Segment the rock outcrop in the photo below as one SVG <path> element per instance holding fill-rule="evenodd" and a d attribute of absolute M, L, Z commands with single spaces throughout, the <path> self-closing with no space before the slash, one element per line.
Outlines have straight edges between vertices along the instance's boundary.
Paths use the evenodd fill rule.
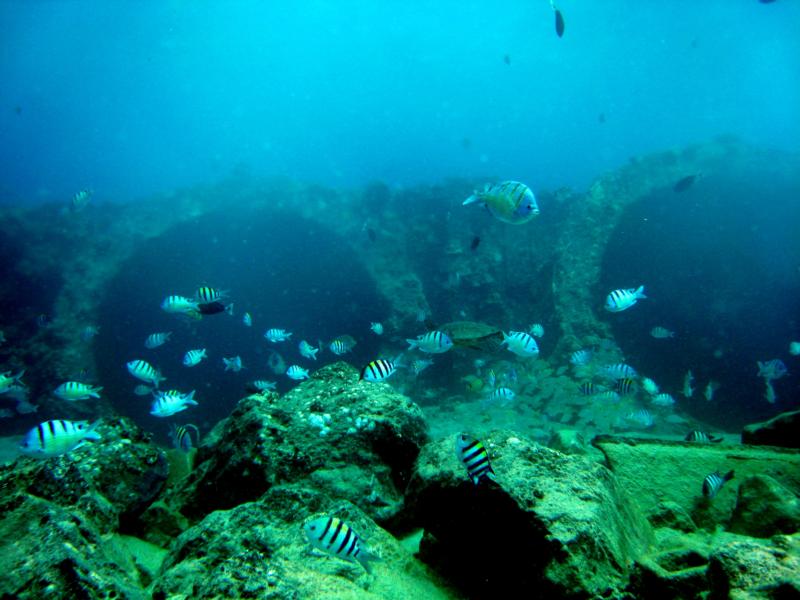
<path fill-rule="evenodd" d="M 765 422 L 747 425 L 742 432 L 742 444 L 777 446 L 789 448 L 800 448 L 800 411 L 791 411 L 782 413 Z"/>
<path fill-rule="evenodd" d="M 735 532 L 759 538 L 767 538 L 777 534 L 793 534 L 800 531 L 800 501 L 794 493 L 778 483 L 775 479 L 766 475 L 754 475 L 747 478 L 739 485 L 736 505 L 729 529 Z"/>
<path fill-rule="evenodd" d="M 257 499 L 275 484 L 301 481 L 333 498 L 348 498 L 377 521 L 384 523 L 398 515 L 403 503 L 403 493 L 419 450 L 427 440 L 427 427 L 419 407 L 386 384 L 359 382 L 357 370 L 345 363 L 339 362 L 320 369 L 311 378 L 282 397 L 272 394 L 253 395 L 242 400 L 228 419 L 222 422 L 211 436 L 219 439 L 200 449 L 195 462 L 195 470 L 180 486 L 169 502 L 192 520 L 198 520 L 213 510 L 228 509 Z"/>
<path fill-rule="evenodd" d="M 497 476 L 497 485 L 486 482 L 476 486 L 468 479 L 464 468 L 455 456 L 453 438 L 430 443 L 421 452 L 409 491 L 410 509 L 426 531 L 420 550 L 421 558 L 452 580 L 471 598 L 515 597 L 522 591 L 530 598 L 579 598 L 599 596 L 615 597 L 625 588 L 632 563 L 646 551 L 653 539 L 650 526 L 605 467 L 584 457 L 567 455 L 535 444 L 510 431 L 496 431 L 482 438 Z"/>

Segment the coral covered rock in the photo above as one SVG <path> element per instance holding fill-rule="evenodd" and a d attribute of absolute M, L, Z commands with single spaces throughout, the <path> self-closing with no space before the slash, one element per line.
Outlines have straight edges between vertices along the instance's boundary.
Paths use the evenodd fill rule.
<path fill-rule="evenodd" d="M 281 398 L 273 394 L 257 395 L 242 399 L 230 417 L 219 426 L 219 441 L 198 453 L 195 471 L 181 484 L 172 502 L 188 517 L 196 520 L 214 510 L 231 508 L 241 503 L 255 500 L 277 483 L 306 481 L 332 497 L 349 499 L 378 521 L 386 521 L 396 515 L 402 506 L 402 493 L 410 477 L 412 467 L 420 448 L 427 440 L 427 428 L 420 408 L 386 384 L 360 382 L 356 370 L 342 362 L 323 367 L 308 380 Z"/>
<path fill-rule="evenodd" d="M 77 509 L 90 516 L 100 530 L 106 532 L 135 526 L 134 522 L 160 492 L 167 477 L 167 463 L 163 452 L 151 442 L 149 436 L 126 418 L 106 419 L 96 430 L 102 436 L 101 440 L 87 444 L 64 455 L 46 459 L 20 458 L 12 465 L 0 468 L 0 496 L 4 497 L 21 491 L 50 501 L 58 505 Z"/>
<path fill-rule="evenodd" d="M 294 599 L 309 598 L 396 599 L 419 598 L 442 600 L 454 597 L 388 534 L 375 525 L 362 511 L 346 501 L 333 502 L 317 492 L 296 486 L 274 486 L 259 501 L 242 504 L 231 510 L 214 512 L 178 537 L 164 563 L 153 590 L 153 598 L 255 598 Z M 368 574 L 361 565 L 313 550 L 305 536 L 302 525 L 309 518 L 320 513 L 341 518 L 356 531 L 370 552 L 379 556 L 380 560 L 372 563 L 372 574 Z"/>
<path fill-rule="evenodd" d="M 745 479 L 739 486 L 737 501 L 730 527 L 731 531 L 757 537 L 770 537 L 776 534 L 792 534 L 800 530 L 800 502 L 794 494 L 767 475 L 754 475 Z"/>
<path fill-rule="evenodd" d="M 570 456 L 535 444 L 512 432 L 498 430 L 483 439 L 492 461 L 498 483 L 473 484 L 455 455 L 453 438 L 428 444 L 420 455 L 409 491 L 411 509 L 426 531 L 421 548 L 421 557 L 454 581 L 473 598 L 515 597 L 521 589 L 531 598 L 586 597 L 618 593 L 625 587 L 632 562 L 647 549 L 652 539 L 651 527 L 632 504 L 613 476 L 604 466 L 580 456 Z"/>

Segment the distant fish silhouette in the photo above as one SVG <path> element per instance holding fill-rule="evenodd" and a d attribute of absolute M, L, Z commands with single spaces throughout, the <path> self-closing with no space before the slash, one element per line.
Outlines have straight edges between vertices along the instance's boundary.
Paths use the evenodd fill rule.
<path fill-rule="evenodd" d="M 682 178 L 675 183 L 673 187 L 673 191 L 677 193 L 683 192 L 689 189 L 694 183 L 699 176 L 699 174 L 692 174 L 694 175 L 689 175 Z"/>
<path fill-rule="evenodd" d="M 554 1 L 550 0 L 551 7 L 554 11 L 555 17 L 555 27 L 556 33 L 559 38 L 563 37 L 565 26 L 564 18 L 561 12 L 555 5 Z"/>
<path fill-rule="evenodd" d="M 598 122 L 602 124 L 606 122 L 606 118 L 605 113 L 600 112 L 598 116 Z"/>
<path fill-rule="evenodd" d="M 472 240 L 470 245 L 470 249 L 473 251 L 477 249 L 481 242 L 481 238 L 479 236 L 475 236 Z"/>
<path fill-rule="evenodd" d="M 506 65 L 510 65 L 511 63 L 510 55 L 509 54 L 505 54 L 503 58 L 503 60 Z"/>
<path fill-rule="evenodd" d="M 772 3 L 776 0 L 759 0 L 759 3 L 768 4 L 768 3 Z"/>
<path fill-rule="evenodd" d="M 377 239 L 377 235 L 374 229 L 370 228 L 367 228 L 367 235 L 370 241 L 374 243 Z"/>

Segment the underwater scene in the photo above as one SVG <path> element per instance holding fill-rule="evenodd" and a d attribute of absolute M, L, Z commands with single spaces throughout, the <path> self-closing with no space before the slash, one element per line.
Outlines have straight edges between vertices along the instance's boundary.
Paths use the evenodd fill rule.
<path fill-rule="evenodd" d="M 549 0 L 407 2 L 76 2 L 0 2 L 0 274 L 0 598 L 181 599 L 207 598 L 334 599 L 800 599 L 800 5 L 787 0 L 646 3 Z"/>

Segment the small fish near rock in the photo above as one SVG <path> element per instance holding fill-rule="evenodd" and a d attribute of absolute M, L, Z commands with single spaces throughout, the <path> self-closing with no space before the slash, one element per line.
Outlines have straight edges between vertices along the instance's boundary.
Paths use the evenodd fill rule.
<path fill-rule="evenodd" d="M 679 193 L 686 191 L 692 187 L 693 185 L 701 176 L 700 174 L 693 174 L 684 177 L 680 179 L 674 184 L 672 188 L 674 192 Z"/>
<path fill-rule="evenodd" d="M 528 222 L 540 213 L 534 193 L 527 185 L 514 181 L 507 181 L 496 184 L 487 184 L 482 191 L 475 191 L 462 205 L 467 205 L 475 203 L 483 205 L 497 219 L 508 224 L 522 224 Z"/>

